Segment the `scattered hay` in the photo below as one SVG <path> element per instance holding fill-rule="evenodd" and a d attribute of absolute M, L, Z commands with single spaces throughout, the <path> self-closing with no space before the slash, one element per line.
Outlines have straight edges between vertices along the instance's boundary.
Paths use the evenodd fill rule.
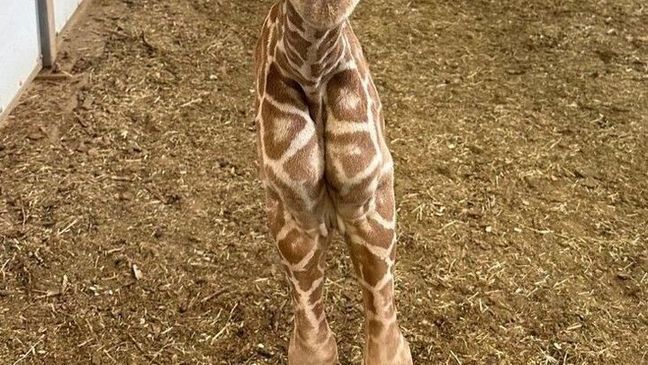
<path fill-rule="evenodd" d="M 641 364 L 646 360 L 648 259 L 645 224 L 648 220 L 648 124 L 646 14 L 641 1 L 619 0 L 615 4 L 547 1 L 464 2 L 376 1 L 360 6 L 355 27 L 364 43 L 385 103 L 390 137 L 397 164 L 400 240 L 397 287 L 402 321 L 418 364 Z M 251 49 L 269 1 L 108 0 L 95 2 L 77 33 L 68 36 L 57 73 L 42 75 L 13 114 L 9 128 L 0 131 L 0 360 L 10 363 L 284 364 L 290 325 L 290 304 L 272 245 L 267 241 L 255 157 L 252 105 Z M 338 337 L 344 364 L 360 362 L 362 309 L 343 244 L 336 240 L 331 248 L 328 293 L 330 319 Z"/>

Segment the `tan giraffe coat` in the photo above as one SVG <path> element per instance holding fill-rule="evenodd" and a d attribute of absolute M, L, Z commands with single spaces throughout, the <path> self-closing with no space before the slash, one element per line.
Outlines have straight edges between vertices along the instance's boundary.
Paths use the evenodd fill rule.
<path fill-rule="evenodd" d="M 323 295 L 325 255 L 331 230 L 337 228 L 346 238 L 359 282 L 362 286 L 366 316 L 366 340 L 363 365 L 408 365 L 412 363 L 409 347 L 399 328 L 394 302 L 392 269 L 395 259 L 395 212 L 393 186 L 393 161 L 385 140 L 382 107 L 359 42 L 355 36 L 347 19 L 359 0 L 281 0 L 271 8 L 264 24 L 256 52 L 256 117 L 261 178 L 266 190 L 269 227 L 282 259 L 291 288 L 295 312 L 295 324 L 288 355 L 290 365 L 337 364 L 337 347 L 325 315 Z"/>

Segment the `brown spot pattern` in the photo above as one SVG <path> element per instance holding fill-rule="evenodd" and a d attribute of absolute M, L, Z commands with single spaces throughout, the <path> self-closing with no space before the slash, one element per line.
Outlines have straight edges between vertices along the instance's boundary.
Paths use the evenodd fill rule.
<path fill-rule="evenodd" d="M 306 122 L 303 118 L 287 113 L 283 112 L 266 100 L 261 107 L 261 116 L 264 122 L 263 133 L 264 151 L 267 157 L 273 160 L 278 160 L 290 146 L 293 140 L 306 126 Z"/>
<path fill-rule="evenodd" d="M 358 73 L 353 70 L 345 70 L 335 75 L 329 82 L 327 86 L 327 101 L 334 118 L 343 121 L 352 121 L 357 122 L 366 120 L 367 114 L 367 98 Z M 354 97 L 358 99 L 354 106 L 345 100 L 350 97 Z"/>

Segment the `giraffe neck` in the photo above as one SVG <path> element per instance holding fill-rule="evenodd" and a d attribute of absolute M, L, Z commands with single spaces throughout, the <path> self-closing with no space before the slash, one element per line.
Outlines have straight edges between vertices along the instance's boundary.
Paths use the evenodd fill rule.
<path fill-rule="evenodd" d="M 307 94 L 315 90 L 343 67 L 347 54 L 348 46 L 344 37 L 344 31 L 349 26 L 346 19 L 337 25 L 327 29 L 317 29 L 303 19 L 288 0 L 283 0 L 280 5 L 280 11 L 279 20 L 277 24 L 278 40 L 275 56 L 280 66 L 287 75 L 300 83 Z"/>

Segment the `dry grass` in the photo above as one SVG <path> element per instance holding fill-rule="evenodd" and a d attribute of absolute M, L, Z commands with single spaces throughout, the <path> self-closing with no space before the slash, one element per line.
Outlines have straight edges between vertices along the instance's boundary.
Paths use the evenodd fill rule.
<path fill-rule="evenodd" d="M 480 1 L 440 2 L 379 0 L 365 3 L 356 14 L 355 28 L 363 41 L 386 106 L 388 128 L 396 160 L 400 223 L 398 285 L 401 316 L 418 364 L 640 364 L 648 361 L 648 239 L 645 226 L 648 219 L 648 12 L 640 2 Z M 250 112 L 252 92 L 251 49 L 269 1 L 97 0 L 65 44 L 58 74 L 40 77 L 0 135 L 0 357 L 2 363 L 284 364 L 291 309 L 273 249 L 267 239 L 255 162 L 254 132 Z M 344 365 L 360 361 L 362 307 L 341 242 L 332 246 L 328 292 L 331 322 L 338 335 Z"/>

